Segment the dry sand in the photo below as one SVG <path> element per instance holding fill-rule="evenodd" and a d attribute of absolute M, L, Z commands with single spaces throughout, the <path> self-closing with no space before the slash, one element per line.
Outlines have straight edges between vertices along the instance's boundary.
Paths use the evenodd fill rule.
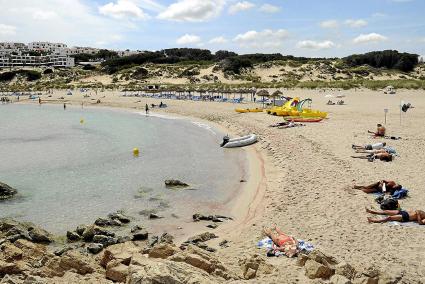
<path fill-rule="evenodd" d="M 256 133 L 261 141 L 249 149 L 251 160 L 251 174 L 248 185 L 243 189 L 247 193 L 242 193 L 244 206 L 234 207 L 241 213 L 235 223 L 229 224 L 218 231 L 221 239 L 230 240 L 230 247 L 219 250 L 218 254 L 229 264 L 236 263 L 241 256 L 254 253 L 265 253 L 256 249 L 256 243 L 262 236 L 261 227 L 276 224 L 284 231 L 298 238 L 310 241 L 323 251 L 360 269 L 371 267 L 404 275 L 404 283 L 425 283 L 425 227 L 399 227 L 386 224 L 368 224 L 364 207 L 374 205 L 374 197 L 352 189 L 353 184 L 371 183 L 381 179 L 396 180 L 410 190 L 410 197 L 400 202 L 404 209 L 425 209 L 425 179 L 422 153 L 425 153 L 425 91 L 399 91 L 397 95 L 387 95 L 369 90 L 329 91 L 324 92 L 302 90 L 284 91 L 287 96 L 313 99 L 313 108 L 330 112 L 329 119 L 323 122 L 292 129 L 269 129 L 268 125 L 283 119 L 261 113 L 236 114 L 233 108 L 241 106 L 225 103 L 163 100 L 169 107 L 163 112 L 199 118 L 224 127 L 234 134 Z M 353 153 L 351 143 L 363 144 L 381 141 L 368 137 L 367 130 L 374 130 L 377 123 L 384 123 L 384 107 L 389 109 L 386 126 L 389 135 L 402 136 L 402 141 L 385 140 L 389 145 L 395 147 L 399 155 L 392 163 L 378 162 L 371 162 L 349 158 Z M 295 265 L 295 260 L 282 257 L 266 260 L 277 268 L 275 272 L 256 280 L 269 283 L 310 283 L 303 270 Z M 108 106 L 143 109 L 146 102 L 159 104 L 158 100 L 139 98 L 122 98 L 116 93 L 99 93 L 86 100 L 86 104 L 93 103 L 92 99 L 100 98 L 103 106 Z M 345 95 L 346 105 L 325 105 L 328 99 L 325 95 Z M 399 104 L 401 99 L 412 104 L 416 107 L 404 114 L 401 126 L 399 116 Z M 70 104 L 80 104 L 83 95 L 77 94 L 66 98 Z M 61 96 L 56 92 L 50 100 Z"/>

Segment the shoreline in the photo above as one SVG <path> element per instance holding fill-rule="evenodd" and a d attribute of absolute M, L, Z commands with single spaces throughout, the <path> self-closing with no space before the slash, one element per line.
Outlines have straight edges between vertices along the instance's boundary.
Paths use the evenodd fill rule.
<path fill-rule="evenodd" d="M 253 220 L 256 216 L 257 207 L 261 206 L 265 188 L 264 181 L 265 177 L 264 170 L 264 161 L 261 153 L 255 144 L 244 149 L 244 155 L 246 159 L 245 170 L 248 177 L 246 182 L 241 182 L 239 188 L 235 190 L 235 194 L 225 203 L 229 213 L 234 219 L 225 222 L 217 228 L 213 230 L 206 228 L 204 223 L 200 229 L 198 224 L 189 221 L 186 229 L 182 231 L 178 230 L 166 230 L 170 233 L 176 237 L 176 243 L 182 243 L 192 236 L 208 231 L 220 234 L 218 240 L 234 237 L 231 231 L 236 227 L 240 228 L 248 226 L 248 222 Z M 198 127 L 205 128 L 196 124 L 196 122 L 208 125 L 222 132 L 237 136 L 235 132 L 215 122 L 197 117 L 188 115 L 183 115 L 176 113 L 172 113 L 173 117 L 167 112 L 153 112 L 152 117 L 156 117 L 160 119 L 181 119 L 194 124 Z M 99 104 L 84 105 L 84 108 L 95 109 L 100 108 L 113 111 L 115 110 L 128 112 L 143 115 L 143 110 L 122 106 L 114 106 Z M 25 101 L 15 102 L 17 104 L 37 105 L 39 103 L 35 101 L 23 100 Z M 42 104 L 55 105 L 60 105 L 64 102 L 58 101 L 43 101 Z M 255 190 L 247 195 L 243 192 L 255 187 Z M 199 212 L 205 214 L 216 214 L 219 212 Z M 73 101 L 79 104 L 71 105 L 77 108 L 81 101 Z M 61 234 L 56 237 L 62 237 Z M 259 177 L 258 172 L 261 173 Z"/>

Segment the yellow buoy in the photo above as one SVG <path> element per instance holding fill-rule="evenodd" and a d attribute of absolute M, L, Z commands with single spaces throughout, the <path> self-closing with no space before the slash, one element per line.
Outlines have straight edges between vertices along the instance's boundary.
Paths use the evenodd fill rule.
<path fill-rule="evenodd" d="M 80 124 L 84 124 L 84 119 L 82 117 L 80 120 Z"/>
<path fill-rule="evenodd" d="M 139 149 L 138 148 L 134 148 L 133 151 L 133 153 L 134 157 L 138 157 L 139 155 Z"/>

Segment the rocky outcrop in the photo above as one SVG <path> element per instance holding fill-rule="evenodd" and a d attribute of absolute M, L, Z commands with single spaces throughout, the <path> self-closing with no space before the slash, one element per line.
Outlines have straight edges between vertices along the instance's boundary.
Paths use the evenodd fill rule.
<path fill-rule="evenodd" d="M 170 180 L 165 180 L 165 186 L 169 188 L 182 188 L 189 187 L 189 185 L 179 180 L 169 179 Z"/>
<path fill-rule="evenodd" d="M 272 265 L 266 263 L 264 258 L 256 254 L 249 257 L 245 258 L 239 260 L 239 266 L 240 266 L 242 270 L 242 274 L 243 278 L 247 280 L 255 278 L 256 276 L 260 274 L 264 275 L 265 274 L 269 274 L 273 272 L 274 268 Z"/>
<path fill-rule="evenodd" d="M 203 221 L 222 222 L 228 220 L 234 220 L 230 217 L 228 217 L 221 215 L 204 215 L 199 213 L 195 213 L 192 217 L 195 222 L 202 221 Z"/>
<path fill-rule="evenodd" d="M 3 237 L 6 241 L 14 242 L 20 239 L 24 239 L 29 240 L 36 243 L 48 243 L 52 242 L 52 238 L 50 234 L 46 231 L 30 223 L 19 222 L 11 219 L 0 219 L 0 239 Z"/>
<path fill-rule="evenodd" d="M 17 190 L 4 183 L 0 182 L 0 200 L 3 200 L 11 198 L 16 194 L 17 194 Z"/>

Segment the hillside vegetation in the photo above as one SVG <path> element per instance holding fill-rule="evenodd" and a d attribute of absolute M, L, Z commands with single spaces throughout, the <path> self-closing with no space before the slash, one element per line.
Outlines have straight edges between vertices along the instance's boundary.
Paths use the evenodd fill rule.
<path fill-rule="evenodd" d="M 100 88 L 137 90 L 142 89 L 149 85 L 161 85 L 165 88 L 218 89 L 241 88 L 340 88 L 347 89 L 361 87 L 373 89 L 379 89 L 391 85 L 397 88 L 425 89 L 425 64 L 418 62 L 418 55 L 391 51 L 373 52 L 360 55 L 354 55 L 339 59 L 310 58 L 287 56 L 279 54 L 252 54 L 240 55 L 227 51 L 219 51 L 213 54 L 208 50 L 182 48 L 184 49 L 169 49 L 124 57 L 117 57 L 112 53 L 104 51 L 90 57 L 91 59 L 108 58 L 99 66 L 81 66 L 70 69 L 48 69 L 0 71 L 0 90 L 20 90 L 25 89 L 42 90 L 56 88 L 65 89 L 82 88 Z M 81 60 L 86 60 L 85 56 L 80 56 Z"/>

